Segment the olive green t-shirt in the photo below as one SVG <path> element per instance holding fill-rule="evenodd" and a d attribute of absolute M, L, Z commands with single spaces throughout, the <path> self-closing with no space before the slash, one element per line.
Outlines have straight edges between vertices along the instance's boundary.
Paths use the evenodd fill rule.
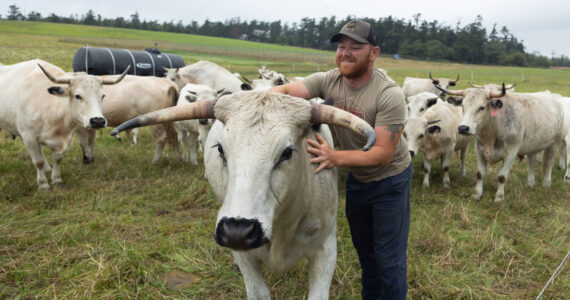
<path fill-rule="evenodd" d="M 372 127 L 404 124 L 406 112 L 405 98 L 402 90 L 385 72 L 375 69 L 371 78 L 366 84 L 358 88 L 351 88 L 344 81 L 338 69 L 334 69 L 327 72 L 314 73 L 303 80 L 312 98 L 319 97 L 323 99 L 332 98 L 334 102 L 334 106 L 349 112 L 368 122 Z M 400 138 L 391 162 L 385 166 L 351 167 L 350 171 L 357 180 L 364 183 L 381 180 L 388 177 L 399 174 L 409 166 L 411 159 L 405 139 Z M 339 141 L 341 150 L 348 150 L 361 149 L 366 143 L 366 137 L 359 135 L 348 129 L 337 126 L 331 126 Z"/>

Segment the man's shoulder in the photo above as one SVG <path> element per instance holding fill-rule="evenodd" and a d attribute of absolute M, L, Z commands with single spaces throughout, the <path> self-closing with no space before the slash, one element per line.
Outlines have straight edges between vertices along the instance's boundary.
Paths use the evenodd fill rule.
<path fill-rule="evenodd" d="M 376 78 L 382 83 L 383 89 L 393 87 L 398 87 L 399 89 L 399 85 L 387 74 L 386 70 L 379 68 L 375 68 L 373 73 L 375 78 Z"/>

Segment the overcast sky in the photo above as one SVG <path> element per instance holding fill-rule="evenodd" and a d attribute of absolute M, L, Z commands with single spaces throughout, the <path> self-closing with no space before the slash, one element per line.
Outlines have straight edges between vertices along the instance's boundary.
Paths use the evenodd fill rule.
<path fill-rule="evenodd" d="M 365 17 L 377 19 L 392 16 L 399 19 L 412 20 L 415 14 L 420 13 L 422 20 L 434 21 L 455 27 L 458 21 L 464 26 L 474 21 L 477 15 L 483 16 L 483 24 L 489 33 L 496 22 L 498 31 L 504 25 L 518 39 L 523 41 L 527 52 L 531 53 L 537 51 L 541 54 L 549 57 L 563 54 L 570 57 L 570 0 L 544 0 L 540 1 L 522 0 L 480 0 L 469 2 L 454 0 L 402 0 L 398 1 L 366 0 L 357 1 L 343 0 L 287 0 L 283 1 L 261 0 L 202 0 L 198 1 L 188 0 L 149 1 L 135 0 L 102 0 L 94 1 L 76 0 L 72 1 L 54 0 L 0 0 L 0 13 L 4 18 L 8 13 L 10 4 L 16 4 L 24 15 L 35 10 L 46 16 L 52 13 L 61 16 L 77 15 L 81 17 L 90 9 L 104 18 L 122 17 L 129 20 L 131 14 L 137 11 L 141 20 L 173 21 L 175 23 L 181 20 L 185 25 L 197 20 L 200 25 L 207 19 L 211 21 L 223 21 L 238 17 L 243 21 L 257 20 L 270 22 L 279 20 L 291 24 L 307 17 L 318 20 L 323 17 L 335 16 L 343 20 L 346 16 Z"/>

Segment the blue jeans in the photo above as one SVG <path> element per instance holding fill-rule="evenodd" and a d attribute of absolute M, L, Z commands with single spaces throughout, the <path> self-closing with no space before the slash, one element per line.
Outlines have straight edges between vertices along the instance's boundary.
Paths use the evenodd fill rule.
<path fill-rule="evenodd" d="M 408 288 L 406 279 L 407 271 L 406 251 L 410 222 L 410 209 L 409 202 L 411 185 L 412 169 L 411 165 L 401 173 L 376 182 L 364 183 L 358 182 L 349 172 L 346 185 L 346 215 L 349 223 L 353 244 L 357 251 L 362 271 L 362 290 L 361 294 L 363 299 L 405 299 Z"/>

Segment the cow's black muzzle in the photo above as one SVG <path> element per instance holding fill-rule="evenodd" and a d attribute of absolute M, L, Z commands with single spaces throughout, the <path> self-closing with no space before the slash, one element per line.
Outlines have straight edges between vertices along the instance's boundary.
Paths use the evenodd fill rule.
<path fill-rule="evenodd" d="M 215 234 L 215 241 L 221 246 L 230 248 L 234 250 L 247 250 L 260 247 L 269 242 L 269 241 L 264 234 L 259 221 L 254 219 L 222 218 L 217 226 Z"/>

